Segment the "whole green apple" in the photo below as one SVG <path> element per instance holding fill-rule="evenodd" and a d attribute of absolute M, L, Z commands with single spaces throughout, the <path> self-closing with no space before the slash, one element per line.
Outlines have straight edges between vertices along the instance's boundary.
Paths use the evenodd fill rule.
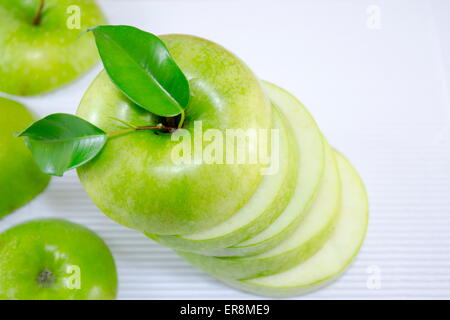
<path fill-rule="evenodd" d="M 132 133 L 112 137 L 98 156 L 78 169 L 80 180 L 94 203 L 110 218 L 129 227 L 145 232 L 162 235 L 187 234 L 207 229 L 224 221 L 236 212 L 252 197 L 262 178 L 263 163 L 209 163 L 201 162 L 175 163 L 173 157 L 173 148 L 181 142 L 173 140 L 171 134 L 163 134 L 153 131 L 137 131 Z M 225 135 L 226 129 L 270 129 L 272 124 L 271 117 L 271 105 L 258 79 L 244 63 L 224 48 L 207 40 L 187 35 L 168 35 L 161 37 L 172 56 L 189 80 L 191 89 L 191 100 L 187 110 L 183 129 L 195 137 L 195 122 L 201 121 L 203 131 L 214 129 Z M 102 72 L 86 92 L 80 104 L 77 114 L 107 132 L 119 130 L 124 127 L 117 119 L 139 126 L 146 125 L 155 125 L 160 121 L 155 116 L 132 103 L 112 83 L 106 73 Z M 257 156 L 257 149 L 249 149 L 249 157 Z"/>
<path fill-rule="evenodd" d="M 31 153 L 25 145 L 22 138 L 19 138 L 15 135 L 28 127 L 33 121 L 33 116 L 22 104 L 5 98 L 0 97 L 0 108 L 1 112 L 0 121 L 0 192 L 1 196 L 0 201 L 0 217 L 4 216 L 28 202 L 44 190 L 49 181 L 50 176 L 42 173 L 32 157 Z"/>
<path fill-rule="evenodd" d="M 1 0 L 0 5 L 0 46 L 1 50 L 0 61 L 0 91 L 16 95 L 32 95 L 45 92 L 67 83 L 73 80 L 93 66 L 98 61 L 98 53 L 91 34 L 78 37 L 86 28 L 106 23 L 102 13 L 94 0 Z"/>
<path fill-rule="evenodd" d="M 5 300 L 94 300 L 115 299 L 117 288 L 117 274 L 114 260 L 106 244 L 93 232 L 79 225 L 61 219 L 43 219 L 24 223 L 16 226 L 0 234 L 0 299 Z"/>

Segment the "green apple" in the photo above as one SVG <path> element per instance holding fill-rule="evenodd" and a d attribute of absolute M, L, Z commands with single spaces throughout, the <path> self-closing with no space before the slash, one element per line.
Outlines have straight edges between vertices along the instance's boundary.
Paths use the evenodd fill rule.
<path fill-rule="evenodd" d="M 32 157 L 31 153 L 24 144 L 23 138 L 19 138 L 15 135 L 26 128 L 34 121 L 32 114 L 28 111 L 26 107 L 19 103 L 5 98 L 0 97 L 0 108 L 1 112 L 0 121 L 0 192 L 1 196 L 0 201 L 0 218 L 20 207 L 35 197 L 44 190 L 50 180 L 50 176 L 42 173 Z"/>
<path fill-rule="evenodd" d="M 317 289 L 331 282 L 341 275 L 350 264 L 358 252 L 365 237 L 368 220 L 368 206 L 367 195 L 363 183 L 355 170 L 343 156 L 337 154 L 337 162 L 342 184 L 342 195 L 340 216 L 336 226 L 330 238 L 316 254 L 306 261 L 288 270 L 273 275 L 246 280 L 235 281 L 223 278 L 221 280 L 232 287 L 259 295 L 274 297 L 288 297 L 306 293 Z"/>
<path fill-rule="evenodd" d="M 91 34 L 87 34 L 82 37 L 78 37 L 86 28 L 105 23 L 102 12 L 93 0 L 42 0 L 43 8 L 40 12 L 41 0 L 1 0 L 0 5 L 0 46 L 1 50 L 0 67 L 0 91 L 16 95 L 32 95 L 42 93 L 58 87 L 73 80 L 93 66 L 98 61 L 98 53 Z"/>
<path fill-rule="evenodd" d="M 0 300 L 94 300 L 115 299 L 117 290 L 117 274 L 114 260 L 106 244 L 93 232 L 79 225 L 61 219 L 42 219 L 28 222 L 18 225 L 0 234 Z"/>
<path fill-rule="evenodd" d="M 160 236 L 148 234 L 151 238 L 162 244 L 170 247 L 176 249 L 200 253 L 224 248 L 238 243 L 260 232 L 269 226 L 274 219 L 284 210 L 291 198 L 295 189 L 296 179 L 291 179 L 297 175 L 298 164 L 299 158 L 296 140 L 293 135 L 291 127 L 284 116 L 278 111 L 276 107 L 273 107 L 274 124 L 273 128 L 279 130 L 279 141 L 280 146 L 278 159 L 273 161 L 280 161 L 278 170 L 273 174 L 264 176 L 262 181 L 253 195 L 242 208 L 228 219 L 220 224 L 205 231 L 181 236 Z"/>
<path fill-rule="evenodd" d="M 171 134 L 159 134 L 153 131 L 138 131 L 130 134 L 113 136 L 98 156 L 78 169 L 79 178 L 91 199 L 107 216 L 124 225 L 141 231 L 161 235 L 171 235 L 190 234 L 208 229 L 226 220 L 239 210 L 252 196 L 261 182 L 264 163 L 229 164 L 196 162 L 175 163 L 172 154 L 173 148 L 181 142 L 173 141 Z M 192 94 L 183 128 L 195 138 L 195 122 L 200 120 L 204 131 L 211 129 L 219 130 L 225 136 L 226 129 L 270 129 L 272 125 L 271 116 L 271 105 L 259 81 L 248 67 L 234 55 L 222 47 L 205 39 L 184 35 L 161 36 L 172 56 L 189 80 Z M 156 125 L 160 120 L 134 104 L 116 89 L 106 74 L 102 72 L 89 87 L 80 104 L 77 114 L 107 132 L 111 132 L 124 127 L 117 119 L 136 125 Z M 256 148 L 248 151 L 250 157 L 258 157 Z"/>
<path fill-rule="evenodd" d="M 298 145 L 300 157 L 296 188 L 290 202 L 283 212 L 277 219 L 272 222 L 270 226 L 255 236 L 236 245 L 224 249 L 207 252 L 208 255 L 226 257 L 242 256 L 253 255 L 264 252 L 274 247 L 295 231 L 298 225 L 306 215 L 318 190 L 324 167 L 324 144 L 321 133 L 318 128 L 314 120 L 303 105 L 294 97 L 284 90 L 268 82 L 264 82 L 264 86 L 271 100 L 291 123 Z"/>
<path fill-rule="evenodd" d="M 341 185 L 333 151 L 326 142 L 325 167 L 319 190 L 309 211 L 292 235 L 275 247 L 260 254 L 248 257 L 232 258 L 226 258 L 214 257 L 178 251 L 179 255 L 195 266 L 215 276 L 230 279 L 245 279 L 274 274 L 290 268 L 306 260 L 318 251 L 329 237 L 337 220 L 339 210 Z M 297 203 L 297 199 L 292 197 L 291 201 Z"/>

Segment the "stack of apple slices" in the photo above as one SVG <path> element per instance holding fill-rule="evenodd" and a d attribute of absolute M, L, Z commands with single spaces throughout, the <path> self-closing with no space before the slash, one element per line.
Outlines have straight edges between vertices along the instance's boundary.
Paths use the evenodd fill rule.
<path fill-rule="evenodd" d="M 226 221 L 206 231 L 181 236 L 149 235 L 153 239 L 176 250 L 179 255 L 194 265 L 233 287 L 260 295 L 284 297 L 305 293 L 327 284 L 345 270 L 359 250 L 365 235 L 368 218 L 368 200 L 363 184 L 355 170 L 345 158 L 330 147 L 311 116 L 302 104 L 286 91 L 270 83 L 263 84 L 273 104 L 275 120 L 273 125 L 281 131 L 280 168 L 276 174 L 265 176 L 258 189 L 246 205 Z"/>
<path fill-rule="evenodd" d="M 290 94 L 272 84 L 261 83 L 243 62 L 224 48 L 205 39 L 187 35 L 167 35 L 159 37 L 189 82 L 191 100 L 186 108 L 186 119 L 181 127 L 195 139 L 203 136 L 197 134 L 195 125 L 197 121 L 222 133 L 229 129 L 258 130 L 276 129 L 280 138 L 277 151 L 270 157 L 280 165 L 271 175 L 260 175 L 262 164 L 188 162 L 180 164 L 173 159 L 176 136 L 143 131 L 117 136 L 109 141 L 96 157 L 78 169 L 80 180 L 94 203 L 113 220 L 140 231 L 162 244 L 172 248 L 183 258 L 233 287 L 261 295 L 278 296 L 290 296 L 309 291 L 337 276 L 349 265 L 363 241 L 367 224 L 367 198 L 362 182 L 347 160 L 332 149 L 303 105 Z M 87 90 L 76 114 L 106 132 L 117 132 L 125 122 L 132 127 L 157 125 L 161 120 L 150 112 L 143 111 L 117 89 L 107 73 L 102 72 Z M 256 148 L 250 148 L 249 160 L 259 152 Z"/>

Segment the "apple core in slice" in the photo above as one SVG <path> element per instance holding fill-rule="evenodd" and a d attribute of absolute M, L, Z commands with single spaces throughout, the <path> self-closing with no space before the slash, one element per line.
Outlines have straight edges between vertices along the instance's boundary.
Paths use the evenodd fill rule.
<path fill-rule="evenodd" d="M 186 252 L 176 251 L 179 255 L 195 266 L 215 276 L 230 279 L 245 279 L 269 275 L 286 270 L 306 260 L 318 251 L 329 237 L 337 220 L 341 195 L 340 194 L 341 184 L 333 150 L 326 142 L 325 153 L 325 167 L 318 192 L 309 211 L 304 219 L 290 236 L 273 248 L 260 254 L 248 257 L 213 257 Z"/>
<path fill-rule="evenodd" d="M 229 219 L 218 225 L 205 231 L 181 236 L 162 236 L 146 234 L 150 237 L 161 244 L 175 249 L 199 253 L 220 249 L 233 245 L 246 239 L 256 234 L 264 229 L 284 210 L 291 198 L 294 191 L 296 180 L 291 178 L 296 175 L 299 161 L 297 145 L 292 133 L 292 130 L 286 118 L 274 106 L 273 111 L 273 118 L 274 124 L 273 129 L 278 131 L 278 141 L 271 142 L 279 144 L 279 154 L 277 159 L 272 156 L 272 160 L 277 163 L 273 165 L 279 169 L 273 174 L 264 176 L 262 181 L 253 195 L 243 207 Z"/>
<path fill-rule="evenodd" d="M 355 170 L 343 156 L 337 153 L 337 159 L 342 185 L 342 195 L 340 216 L 335 229 L 330 238 L 317 253 L 305 262 L 286 271 L 269 276 L 246 280 L 234 281 L 224 278 L 220 278 L 223 282 L 238 289 L 259 295 L 274 297 L 288 297 L 303 294 L 319 288 L 329 283 L 338 277 L 350 264 L 360 249 L 366 233 L 368 218 L 368 204 L 367 195 L 363 183 Z"/>
<path fill-rule="evenodd" d="M 297 141 L 300 157 L 296 188 L 290 202 L 281 215 L 267 228 L 253 237 L 245 241 L 234 246 L 219 250 L 209 252 L 204 254 L 224 257 L 254 255 L 265 251 L 277 245 L 291 234 L 296 228 L 298 224 L 304 217 L 309 208 L 318 189 L 323 171 L 324 163 L 324 145 L 322 136 L 314 120 L 303 105 L 294 97 L 286 91 L 268 82 L 264 82 L 264 86 L 273 104 L 277 106 L 282 113 L 289 121 L 293 129 L 294 135 Z"/>

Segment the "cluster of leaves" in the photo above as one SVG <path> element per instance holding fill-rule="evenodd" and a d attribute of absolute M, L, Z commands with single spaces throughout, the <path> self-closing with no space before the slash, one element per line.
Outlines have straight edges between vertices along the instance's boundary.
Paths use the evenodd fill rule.
<path fill-rule="evenodd" d="M 116 26 L 109 25 L 93 27 L 89 31 L 93 32 L 98 50 L 105 69 L 111 80 L 124 95 L 139 106 L 154 114 L 164 117 L 174 117 L 181 114 L 184 120 L 184 111 L 189 102 L 190 96 L 189 82 L 170 54 L 162 40 L 152 34 L 130 26 Z M 106 144 L 108 137 L 107 133 L 94 125 L 74 115 L 58 113 L 48 116 L 34 123 L 21 134 L 42 171 L 50 175 L 62 176 L 64 172 L 79 166 L 93 159 Z"/>

